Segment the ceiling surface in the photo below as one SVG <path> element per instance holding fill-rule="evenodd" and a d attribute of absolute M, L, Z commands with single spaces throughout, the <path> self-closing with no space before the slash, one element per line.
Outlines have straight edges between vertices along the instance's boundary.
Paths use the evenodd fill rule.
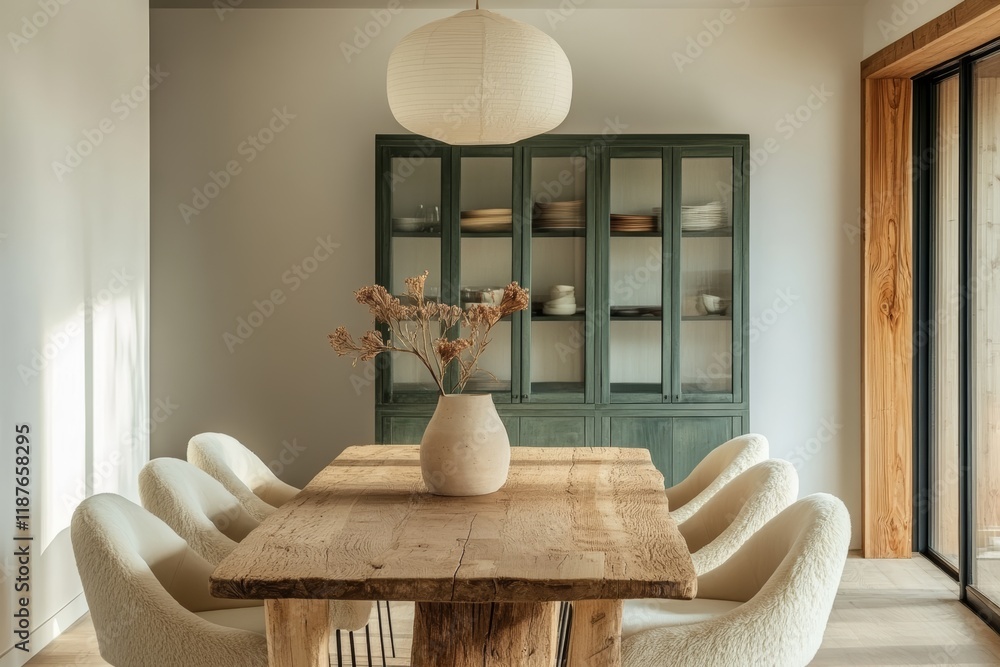
<path fill-rule="evenodd" d="M 752 3 L 754 7 L 769 6 L 784 6 L 863 5 L 865 0 L 482 0 L 481 8 L 493 10 L 514 9 L 557 9 L 562 5 L 575 5 L 582 9 L 646 9 L 669 8 L 718 8 L 741 6 Z M 203 9 L 212 9 L 222 5 L 243 9 L 308 9 L 325 8 L 340 9 L 363 8 L 385 8 L 390 0 L 150 0 L 150 8 Z M 399 0 L 403 8 L 422 9 L 452 9 L 457 10 L 474 8 L 476 0 Z"/>

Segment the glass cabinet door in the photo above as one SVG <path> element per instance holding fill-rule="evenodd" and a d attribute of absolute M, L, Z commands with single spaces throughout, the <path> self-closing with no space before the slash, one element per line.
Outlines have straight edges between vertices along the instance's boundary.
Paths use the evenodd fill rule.
<path fill-rule="evenodd" d="M 608 327 L 605 355 L 604 402 L 660 402 L 671 397 L 664 391 L 664 377 L 670 377 L 663 363 L 669 363 L 668 344 L 670 327 L 663 325 L 663 313 L 669 313 L 669 300 L 664 263 L 669 254 L 670 236 L 664 237 L 663 211 L 665 199 L 669 199 L 669 161 L 665 161 L 663 149 L 611 149 L 605 165 L 605 208 L 601 232 L 607 234 L 607 304 Z"/>
<path fill-rule="evenodd" d="M 522 332 L 522 370 L 521 401 L 574 403 L 593 402 L 593 383 L 589 381 L 594 367 L 593 311 L 596 282 L 593 278 L 594 204 L 595 177 L 592 156 L 585 147 L 577 149 L 525 148 L 525 189 L 523 237 L 524 273 L 521 282 L 530 288 L 532 304 Z"/>
<path fill-rule="evenodd" d="M 515 158 L 520 156 L 520 148 L 463 148 L 453 169 L 457 171 L 460 251 L 457 269 L 460 305 L 464 307 L 477 303 L 498 304 L 504 289 L 514 278 L 515 260 L 519 258 L 520 223 L 519 216 L 520 166 Z M 491 341 L 479 361 L 480 370 L 465 387 L 466 393 L 492 393 L 496 402 L 510 402 L 519 385 L 514 367 L 514 340 L 520 313 L 499 322 L 492 330 Z"/>
<path fill-rule="evenodd" d="M 733 401 L 740 365 L 734 346 L 734 316 L 741 308 L 740 285 L 735 281 L 734 244 L 740 237 L 734 234 L 733 221 L 739 217 L 735 208 L 742 205 L 742 186 L 734 169 L 736 163 L 733 151 L 728 149 L 722 154 L 713 155 L 709 152 L 684 151 L 679 161 L 680 201 L 674 203 L 674 238 L 679 250 L 680 262 L 674 267 L 678 307 L 674 309 L 678 319 L 677 361 L 678 367 L 675 382 L 675 400 L 687 402 Z"/>
<path fill-rule="evenodd" d="M 446 158 L 442 150 L 398 147 L 385 151 L 382 157 L 382 177 L 379 222 L 387 232 L 381 236 L 388 240 L 389 248 L 379 248 L 377 273 L 382 284 L 405 304 L 413 303 L 406 295 L 405 278 L 429 271 L 425 289 L 425 298 L 439 300 L 448 297 L 441 291 L 448 283 L 448 268 L 442 261 L 443 226 L 449 213 L 447 203 L 442 196 L 442 175 Z M 379 357 L 378 363 L 382 364 L 382 396 L 388 402 L 436 402 L 437 388 L 427 370 L 413 354 L 395 352 L 387 359 Z M 390 333 L 384 326 L 381 333 L 388 339 Z"/>

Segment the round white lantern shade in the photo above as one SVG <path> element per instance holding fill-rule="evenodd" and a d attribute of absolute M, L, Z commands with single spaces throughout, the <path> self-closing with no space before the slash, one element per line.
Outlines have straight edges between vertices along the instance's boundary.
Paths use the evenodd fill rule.
<path fill-rule="evenodd" d="M 572 70 L 567 57 L 555 40 L 537 28 L 486 10 L 469 10 L 426 25 L 410 33 L 396 46 L 389 59 L 387 78 L 388 101 L 393 115 L 407 130 L 454 145 L 508 144 L 555 129 L 568 115 L 572 94 Z"/>

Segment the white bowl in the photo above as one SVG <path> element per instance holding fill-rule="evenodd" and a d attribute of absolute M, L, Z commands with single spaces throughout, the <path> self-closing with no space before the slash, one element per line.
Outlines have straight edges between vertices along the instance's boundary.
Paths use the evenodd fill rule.
<path fill-rule="evenodd" d="M 563 316 L 574 315 L 577 309 L 575 303 L 567 305 L 549 305 L 547 302 L 543 307 L 543 313 L 546 315 Z"/>
<path fill-rule="evenodd" d="M 558 297 L 545 302 L 545 305 L 552 306 L 558 306 L 571 305 L 575 306 L 576 302 L 574 295 L 567 295 Z"/>
<path fill-rule="evenodd" d="M 720 297 L 708 294 L 701 294 L 699 299 L 696 304 L 698 311 L 705 315 L 714 314 L 724 314 L 728 309 L 730 302 L 728 299 L 724 299 Z"/>
<path fill-rule="evenodd" d="M 554 299 L 559 297 L 570 296 L 575 293 L 575 287 L 570 285 L 555 285 L 550 290 L 550 297 Z"/>

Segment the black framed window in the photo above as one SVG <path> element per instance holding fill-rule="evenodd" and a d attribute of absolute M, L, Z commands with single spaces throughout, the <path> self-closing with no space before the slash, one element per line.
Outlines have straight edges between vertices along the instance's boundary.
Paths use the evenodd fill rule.
<path fill-rule="evenodd" d="M 962 599 L 997 628 L 1000 617 L 1000 45 L 989 45 L 914 80 L 915 270 L 915 371 L 915 547 L 959 580 Z"/>

